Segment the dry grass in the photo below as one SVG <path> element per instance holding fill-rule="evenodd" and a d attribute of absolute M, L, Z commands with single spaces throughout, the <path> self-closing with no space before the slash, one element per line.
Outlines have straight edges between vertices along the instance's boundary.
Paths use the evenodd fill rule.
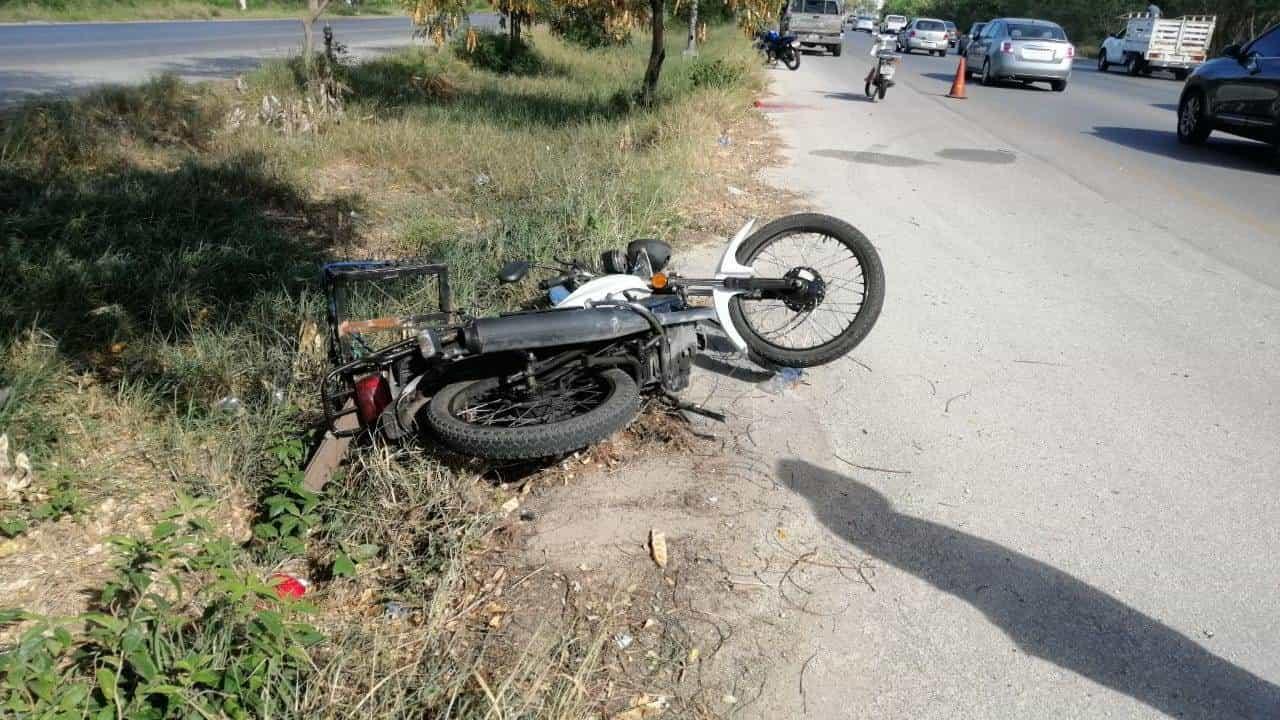
<path fill-rule="evenodd" d="M 340 114 L 308 108 L 295 63 L 272 64 L 240 84 L 191 86 L 168 78 L 137 89 L 107 89 L 77 101 L 31 104 L 0 118 L 0 257 L 12 280 L 0 292 L 0 386 L 11 390 L 0 406 L 0 425 L 34 461 L 38 493 L 68 487 L 81 497 L 62 523 L 36 519 L 29 499 L 5 501 L 0 517 L 22 517 L 35 527 L 5 545 L 5 569 L 40 562 L 44 586 L 91 590 L 103 575 L 90 563 L 59 562 L 56 539 L 82 531 L 105 501 L 127 506 L 102 532 L 131 534 L 151 526 L 150 508 L 183 492 L 214 499 L 237 528 L 279 475 L 274 455 L 309 435 L 323 361 L 299 338 L 322 315 L 315 271 L 328 258 L 377 255 L 430 255 L 450 263 L 461 306 L 483 313 L 521 299 L 498 289 L 494 271 L 505 259 L 591 255 L 640 235 L 678 242 L 734 228 L 766 195 L 750 183 L 756 164 L 771 157 L 762 120 L 748 109 L 761 80 L 749 49 L 734 29 L 720 28 L 693 63 L 670 51 L 659 106 L 641 110 L 628 101 L 643 69 L 643 46 L 583 52 L 536 32 L 537 70 L 517 76 L 482 71 L 448 51 L 418 50 L 338 71 L 348 91 Z M 639 621 L 617 588 L 605 589 L 524 634 L 512 630 L 518 569 L 499 570 L 512 519 L 494 511 L 514 488 L 478 480 L 486 468 L 413 448 L 359 448 L 345 477 L 327 488 L 297 567 L 315 579 L 316 623 L 327 639 L 311 652 L 314 668 L 292 691 L 291 712 L 306 717 L 583 717 L 662 686 L 661 673 L 680 672 L 676 661 L 656 664 L 642 687 L 613 687 L 610 638 Z M 594 461 L 621 463 L 647 435 L 678 448 L 681 434 L 650 418 L 631 436 L 595 450 Z M 38 585 L 0 598 L 43 610 L 74 611 L 78 591 L 54 598 Z M 236 556 L 252 572 L 265 577 L 282 558 L 266 543 L 254 542 Z M 266 96 L 298 111 L 286 124 L 258 120 Z M 354 578 L 332 578 L 338 554 L 358 557 Z M 725 194 L 730 183 L 748 190 L 748 199 Z M 522 592 L 536 588 L 540 575 L 518 586 Z"/>

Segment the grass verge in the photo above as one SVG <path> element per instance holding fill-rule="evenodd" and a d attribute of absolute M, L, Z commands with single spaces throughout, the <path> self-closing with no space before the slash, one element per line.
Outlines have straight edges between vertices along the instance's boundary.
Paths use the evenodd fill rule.
<path fill-rule="evenodd" d="M 500 508 L 510 491 L 477 479 L 485 468 L 411 447 L 360 447 L 343 476 L 317 497 L 299 487 L 299 469 L 318 413 L 316 393 L 325 358 L 313 340 L 322 312 L 316 270 L 328 258 L 424 254 L 450 263 L 459 304 L 476 313 L 512 306 L 526 291 L 498 286 L 495 269 L 506 259 L 591 255 L 639 236 L 678 238 L 691 229 L 719 229 L 715 215 L 727 211 L 725 172 L 740 186 L 755 168 L 742 159 L 763 122 L 747 109 L 761 81 L 751 50 L 734 29 L 719 28 L 693 61 L 671 48 L 657 107 L 640 109 L 630 102 L 645 62 L 644 45 L 583 52 L 535 31 L 533 50 L 511 67 L 460 50 L 415 49 L 365 64 L 336 67 L 322 94 L 302 81 L 296 61 L 271 64 L 240 84 L 190 85 L 165 77 L 138 88 L 106 88 L 78 100 L 31 103 L 0 118 L 0 264 L 10 270 L 0 300 L 0 429 L 30 461 L 32 476 L 7 475 L 0 512 L 0 605 L 24 608 L 0 635 L 3 684 L 26 712 L 54 708 L 131 717 L 489 717 L 580 717 L 617 704 L 599 660 L 616 612 L 584 611 L 517 645 L 499 633 L 514 614 L 501 597 L 520 580 L 494 554 L 508 533 Z M 280 600 L 266 581 L 278 571 L 312 579 L 306 604 Z M 738 132 L 736 147 L 716 142 Z"/>

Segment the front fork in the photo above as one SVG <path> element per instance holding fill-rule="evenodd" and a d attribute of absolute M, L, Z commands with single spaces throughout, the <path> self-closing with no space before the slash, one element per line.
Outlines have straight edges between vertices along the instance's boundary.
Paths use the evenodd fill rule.
<path fill-rule="evenodd" d="M 740 264 L 736 259 L 738 251 L 754 227 L 756 218 L 750 218 L 740 229 L 730 241 L 722 253 L 716 269 L 715 279 L 723 281 L 733 278 L 751 278 L 756 274 L 752 267 Z M 712 299 L 718 323 L 732 344 L 739 353 L 745 352 L 748 348 L 746 341 L 733 323 L 730 311 L 730 302 L 732 298 L 745 292 L 742 288 L 729 287 L 727 283 L 712 289 Z"/>

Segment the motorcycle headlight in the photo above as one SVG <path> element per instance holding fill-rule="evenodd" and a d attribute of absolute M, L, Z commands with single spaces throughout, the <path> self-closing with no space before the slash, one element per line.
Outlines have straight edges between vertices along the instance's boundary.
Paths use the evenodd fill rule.
<path fill-rule="evenodd" d="M 800 43 L 797 41 L 791 41 L 790 46 L 797 49 L 800 47 Z"/>

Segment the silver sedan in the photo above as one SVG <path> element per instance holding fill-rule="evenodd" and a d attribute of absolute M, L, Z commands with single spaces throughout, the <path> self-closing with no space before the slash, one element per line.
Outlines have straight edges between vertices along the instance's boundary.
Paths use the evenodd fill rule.
<path fill-rule="evenodd" d="M 978 73 L 984 85 L 992 85 L 1003 80 L 1027 82 L 1047 82 L 1055 92 L 1065 90 L 1070 79 L 1075 50 L 1061 27 L 1054 23 L 1041 20 L 1017 18 L 1000 18 L 989 22 L 977 37 L 972 39 L 965 50 L 967 73 Z"/>
<path fill-rule="evenodd" d="M 940 56 L 945 55 L 949 47 L 949 39 L 946 26 L 942 20 L 924 18 L 912 20 L 899 32 L 897 42 L 897 50 L 909 54 L 915 50 L 924 50 Z"/>

